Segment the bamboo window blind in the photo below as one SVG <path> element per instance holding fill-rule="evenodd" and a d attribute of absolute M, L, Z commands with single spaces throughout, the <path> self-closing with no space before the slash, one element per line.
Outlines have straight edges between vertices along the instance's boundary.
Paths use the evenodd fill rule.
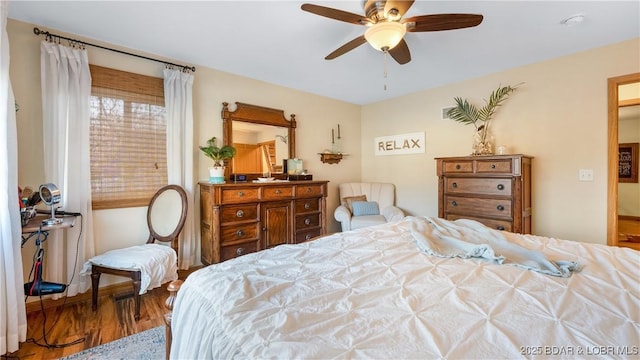
<path fill-rule="evenodd" d="M 166 127 L 163 79 L 146 76 L 98 66 L 90 65 L 92 84 L 90 103 L 90 148 L 92 203 L 94 209 L 102 209 L 141 206 L 146 206 L 155 192 L 167 183 L 166 146 Z"/>

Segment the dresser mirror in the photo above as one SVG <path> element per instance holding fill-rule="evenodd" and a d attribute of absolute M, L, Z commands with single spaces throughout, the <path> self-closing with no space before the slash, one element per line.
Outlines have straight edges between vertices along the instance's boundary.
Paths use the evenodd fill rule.
<path fill-rule="evenodd" d="M 284 176 L 283 159 L 295 158 L 295 130 L 296 126 L 295 115 L 291 114 L 288 120 L 284 115 L 284 111 L 260 106 L 236 102 L 236 110 L 230 111 L 228 103 L 223 102 L 222 116 L 223 122 L 223 145 L 233 145 L 236 149 L 236 155 L 227 164 L 226 175 L 245 174 L 252 178 L 256 178 L 268 174 L 275 177 Z"/>

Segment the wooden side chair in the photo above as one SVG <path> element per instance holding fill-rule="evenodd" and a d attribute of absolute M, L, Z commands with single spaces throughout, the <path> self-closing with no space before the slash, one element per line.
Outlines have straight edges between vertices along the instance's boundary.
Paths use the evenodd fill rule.
<path fill-rule="evenodd" d="M 135 307 L 135 321 L 140 319 L 140 294 L 167 281 L 176 280 L 178 276 L 177 271 L 178 237 L 184 225 L 187 214 L 187 195 L 184 189 L 177 185 L 167 185 L 156 192 L 150 201 L 147 212 L 147 222 L 150 235 L 145 244 L 112 250 L 92 258 L 87 263 L 91 267 L 92 289 L 92 309 L 96 311 L 98 304 L 98 293 L 100 277 L 102 273 L 131 278 L 133 282 L 133 292 Z M 170 246 L 162 245 L 156 242 L 170 243 Z"/>

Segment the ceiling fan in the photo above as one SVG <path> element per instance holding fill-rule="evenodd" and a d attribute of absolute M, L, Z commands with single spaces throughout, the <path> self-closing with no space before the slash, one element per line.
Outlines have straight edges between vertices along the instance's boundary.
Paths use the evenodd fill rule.
<path fill-rule="evenodd" d="M 314 14 L 349 23 L 363 25 L 368 27 L 364 34 L 346 43 L 325 57 L 326 60 L 334 59 L 358 47 L 366 42 L 379 51 L 387 52 L 400 64 L 407 64 L 411 59 L 409 48 L 403 38 L 406 32 L 424 32 L 450 30 L 478 26 L 482 21 L 484 16 L 476 14 L 437 14 L 423 15 L 402 19 L 402 17 L 413 4 L 415 0 L 389 0 L 385 1 L 363 0 L 365 16 L 327 7 L 311 4 L 303 4 L 300 9 Z"/>

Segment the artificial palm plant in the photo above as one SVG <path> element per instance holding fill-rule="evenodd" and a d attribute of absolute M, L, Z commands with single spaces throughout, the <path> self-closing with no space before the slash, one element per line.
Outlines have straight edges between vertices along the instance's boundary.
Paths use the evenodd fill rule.
<path fill-rule="evenodd" d="M 481 144 L 482 149 L 474 149 L 474 155 L 492 153 L 488 140 L 490 121 L 493 117 L 497 109 L 521 84 L 511 86 L 500 86 L 492 92 L 488 100 L 485 100 L 485 106 L 478 109 L 475 105 L 470 103 L 465 99 L 459 97 L 455 97 L 456 106 L 448 111 L 447 114 L 451 119 L 464 124 L 473 124 L 476 130 L 476 134 L 479 138 L 478 142 Z"/>

